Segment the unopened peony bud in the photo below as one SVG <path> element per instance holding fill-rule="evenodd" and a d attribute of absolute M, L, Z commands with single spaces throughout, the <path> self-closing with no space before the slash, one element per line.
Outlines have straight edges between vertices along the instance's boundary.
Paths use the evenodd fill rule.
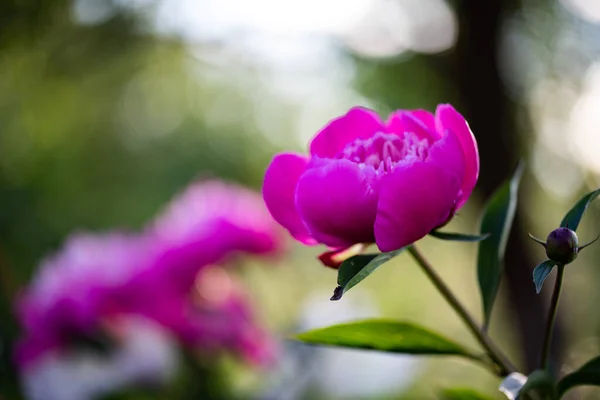
<path fill-rule="evenodd" d="M 549 234 L 546 240 L 546 253 L 549 259 L 564 265 L 568 264 L 575 260 L 578 254 L 579 248 L 578 237 L 574 231 L 566 227 L 562 227 L 556 229 Z"/>

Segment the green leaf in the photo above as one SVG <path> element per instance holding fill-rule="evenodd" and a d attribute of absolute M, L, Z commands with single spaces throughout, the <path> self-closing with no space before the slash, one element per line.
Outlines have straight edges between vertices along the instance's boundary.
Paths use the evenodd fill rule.
<path fill-rule="evenodd" d="M 599 356 L 589 361 L 573 373 L 566 375 L 558 384 L 559 397 L 561 397 L 566 391 L 575 386 L 587 385 L 600 386 L 600 356 Z"/>
<path fill-rule="evenodd" d="M 383 351 L 388 352 L 424 355 L 459 355 L 474 359 L 480 358 L 471 353 L 461 346 L 443 337 L 424 328 L 410 323 L 379 319 L 371 319 L 335 325 L 302 333 L 296 336 L 298 340 L 311 344 Z"/>
<path fill-rule="evenodd" d="M 522 176 L 523 164 L 520 163 L 511 179 L 500 186 L 487 202 L 480 228 L 480 232 L 489 232 L 490 237 L 486 240 L 479 243 L 478 254 L 478 280 L 482 298 L 484 318 L 484 326 L 488 325 L 504 267 L 503 262 L 506 246 L 516 210 L 518 187 Z"/>
<path fill-rule="evenodd" d="M 354 256 L 344 261 L 340 266 L 338 270 L 338 277 L 337 281 L 338 285 L 335 290 L 331 300 L 337 300 L 341 299 L 342 295 L 359 283 L 376 270 L 380 266 L 387 262 L 394 257 L 400 254 L 404 248 L 390 252 L 375 254 L 366 254 Z"/>
<path fill-rule="evenodd" d="M 444 389 L 440 395 L 440 400 L 490 400 L 490 397 L 486 396 L 468 388 L 452 388 L 448 389 Z"/>
<path fill-rule="evenodd" d="M 544 282 L 549 275 L 556 264 L 553 260 L 547 260 L 536 266 L 533 272 L 533 281 L 535 285 L 536 291 L 539 294 L 543 286 Z"/>
<path fill-rule="evenodd" d="M 477 235 L 472 235 L 457 233 L 443 232 L 437 231 L 433 231 L 428 234 L 439 239 L 446 240 L 454 241 L 473 242 L 477 242 L 482 241 L 486 239 L 490 236 L 489 234 Z"/>
<path fill-rule="evenodd" d="M 584 213 L 592 202 L 600 195 L 600 189 L 598 189 L 589 193 L 579 200 L 573 207 L 565 216 L 561 222 L 560 227 L 566 227 L 574 231 L 576 231 Z"/>
<path fill-rule="evenodd" d="M 553 379 L 549 372 L 545 370 L 536 370 L 529 375 L 527 381 L 520 391 L 518 395 L 517 400 L 522 400 L 528 398 L 527 394 L 535 390 L 539 391 L 541 393 L 549 395 L 553 398 L 555 390 L 555 384 Z"/>

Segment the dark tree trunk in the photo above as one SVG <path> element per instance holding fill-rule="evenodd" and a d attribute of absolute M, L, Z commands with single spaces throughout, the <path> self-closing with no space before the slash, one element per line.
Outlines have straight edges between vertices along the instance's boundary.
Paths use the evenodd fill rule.
<path fill-rule="evenodd" d="M 500 78 L 498 58 L 502 22 L 508 13 L 518 6 L 517 1 L 487 0 L 465 0 L 457 4 L 457 11 L 460 22 L 460 33 L 453 69 L 455 74 L 461 107 L 477 137 L 481 160 L 481 170 L 478 188 L 486 197 L 513 172 L 522 153 L 519 148 L 515 115 L 515 106 L 506 95 Z M 547 305 L 541 296 L 536 295 L 532 282 L 531 272 L 536 263 L 525 248 L 526 230 L 518 213 L 515 221 L 505 260 L 506 267 L 505 284 L 512 320 L 516 321 L 522 354 L 526 363 L 526 373 L 538 367 L 547 310 Z M 555 341 L 560 342 L 562 327 L 558 322 L 555 332 Z"/>

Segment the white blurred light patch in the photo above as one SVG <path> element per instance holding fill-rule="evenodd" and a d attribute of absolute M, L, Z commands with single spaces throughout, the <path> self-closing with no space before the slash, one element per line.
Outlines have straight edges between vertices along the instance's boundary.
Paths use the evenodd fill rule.
<path fill-rule="evenodd" d="M 520 392 L 527 381 L 527 377 L 520 373 L 514 372 L 504 378 L 499 387 L 499 391 L 505 395 L 508 400 L 513 400 L 518 399 Z"/>
<path fill-rule="evenodd" d="M 572 150 L 572 146 L 570 147 L 568 131 L 568 121 L 573 103 L 576 101 L 578 94 L 576 90 L 565 82 L 548 79 L 540 81 L 533 88 L 530 99 L 530 107 L 531 117 L 534 123 L 540 140 L 550 149 L 556 153 L 568 155 L 568 151 Z"/>
<path fill-rule="evenodd" d="M 198 107 L 206 123 L 217 131 L 239 123 L 252 125 L 273 144 L 279 147 L 289 145 L 290 138 L 302 147 L 334 115 L 342 115 L 353 104 L 370 105 L 349 86 L 356 72 L 344 51 L 340 51 L 340 43 L 365 56 L 388 57 L 400 54 L 408 50 L 429 53 L 443 51 L 453 46 L 457 35 L 456 17 L 445 0 L 252 0 L 157 0 L 147 13 L 156 34 L 179 37 L 188 43 L 188 51 L 197 65 L 190 65 L 191 75 L 198 75 L 198 87 L 205 91 L 207 85 L 213 94 L 209 100 L 204 96 Z M 145 136 L 157 136 L 175 129 L 188 107 L 167 102 L 170 97 L 136 79 L 124 94 L 118 122 L 132 132 L 143 132 Z M 223 76 L 209 78 L 212 69 Z M 122 7 L 128 0 L 114 0 Z"/>
<path fill-rule="evenodd" d="M 345 37 L 346 44 L 353 50 L 361 55 L 373 57 L 389 57 L 398 55 L 405 51 L 409 50 L 421 53 L 438 53 L 450 49 L 456 42 L 458 34 L 458 25 L 455 13 L 444 0 L 374 0 L 370 11 L 354 29 L 348 31 Z"/>
<path fill-rule="evenodd" d="M 156 26 L 159 32 L 175 34 L 190 40 L 216 40 L 226 38 L 230 35 L 242 33 L 280 35 L 336 34 L 344 31 L 365 14 L 371 0 L 299 0 L 291 1 L 267 0 L 161 0 L 156 16 Z"/>
<path fill-rule="evenodd" d="M 571 198 L 579 189 L 583 183 L 583 175 L 578 165 L 550 149 L 542 143 L 539 143 L 533 147 L 533 173 L 542 187 L 553 196 L 564 199 Z"/>
<path fill-rule="evenodd" d="M 569 124 L 570 139 L 571 139 L 575 148 L 576 155 L 580 158 L 582 164 L 596 173 L 600 175 L 600 62 L 597 62 L 589 68 L 584 79 L 582 94 L 573 107 Z"/>
<path fill-rule="evenodd" d="M 597 24 L 600 23 L 600 1 L 596 0 L 560 0 L 560 3 L 568 10 L 579 17 L 589 22 Z"/>
<path fill-rule="evenodd" d="M 580 188 L 584 181 L 584 177 L 581 168 L 585 164 L 578 152 L 578 144 L 573 138 L 573 130 L 570 122 L 572 114 L 573 104 L 577 101 L 579 94 L 574 84 L 568 81 L 559 81 L 548 79 L 539 82 L 534 86 L 530 99 L 530 106 L 531 118 L 537 134 L 537 142 L 532 147 L 532 166 L 535 177 L 544 189 L 558 198 L 566 199 L 572 197 Z"/>
<path fill-rule="evenodd" d="M 256 93 L 253 113 L 257 126 L 269 141 L 283 148 L 290 145 L 290 139 L 294 140 L 298 148 L 305 148 L 310 139 L 334 116 L 343 114 L 355 104 L 367 105 L 365 99 L 358 95 L 348 84 L 352 79 L 355 71 L 352 64 L 347 62 L 343 55 L 331 48 L 329 44 L 322 42 L 309 43 L 308 41 L 293 40 L 295 48 L 286 50 L 287 57 L 279 62 L 270 57 L 268 72 L 262 76 L 260 90 L 265 93 Z M 278 44 L 283 49 L 291 42 L 282 40 Z"/>
<path fill-rule="evenodd" d="M 315 42 L 319 38 L 338 38 L 353 50 L 365 56 L 384 57 L 395 56 L 407 50 L 425 53 L 438 53 L 451 48 L 456 42 L 458 31 L 456 15 L 445 0 L 292 0 L 286 1 L 264 0 L 161 0 L 154 18 L 155 29 L 160 33 L 179 36 L 191 42 L 213 41 L 224 42 L 233 45 L 254 36 L 291 38 L 302 37 Z M 265 49 L 272 50 L 268 45 L 269 40 L 264 40 Z M 290 49 L 295 48 L 290 42 Z"/>

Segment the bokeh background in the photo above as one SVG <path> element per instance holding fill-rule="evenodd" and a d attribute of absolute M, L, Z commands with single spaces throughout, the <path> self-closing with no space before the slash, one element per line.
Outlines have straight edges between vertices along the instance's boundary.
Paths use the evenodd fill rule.
<path fill-rule="evenodd" d="M 0 4 L 0 355 L 0 399 L 18 399 L 22 397 L 16 369 L 12 364 L 11 345 L 20 332 L 12 313 L 12 298 L 29 280 L 44 256 L 58 249 L 70 232 L 80 229 L 98 231 L 115 228 L 139 229 L 177 193 L 200 176 L 220 177 L 260 190 L 264 170 L 274 152 L 286 149 L 303 152 L 309 139 L 321 126 L 353 105 L 369 106 L 384 115 L 397 108 L 434 108 L 437 103 L 450 102 L 468 119 L 480 145 L 481 176 L 475 195 L 450 228 L 475 233 L 483 200 L 513 171 L 519 159 L 527 161 L 516 224 L 506 257 L 507 269 L 491 331 L 525 370 L 532 370 L 537 359 L 548 294 L 535 295 L 530 270 L 543 259 L 543 250 L 525 238 L 528 231 L 542 238 L 556 226 L 567 209 L 584 191 L 600 185 L 600 3 L 595 0 L 492 0 L 488 1 L 398 0 L 3 0 Z M 291 242 L 288 256 L 267 262 L 251 260 L 240 276 L 267 327 L 281 340 L 300 327 L 322 326 L 347 319 L 379 315 L 414 321 L 474 345 L 473 340 L 408 257 L 399 257 L 335 304 L 328 301 L 336 276 L 315 259 L 321 249 L 305 248 Z M 355 352 L 317 352 L 282 341 L 282 365 L 260 371 L 230 362 L 214 367 L 224 375 L 232 397 L 268 399 L 435 398 L 439 390 L 451 386 L 473 386 L 495 398 L 498 381 L 480 368 L 456 359 L 371 356 Z M 555 368 L 567 372 L 600 351 L 598 248 L 591 248 L 569 267 L 554 351 L 562 361 Z M 423 239 L 423 247 L 441 273 L 475 313 L 480 312 L 474 264 L 476 246 Z M 118 399 L 166 399 L 176 395 L 158 390 L 112 393 Z M 591 239 L 600 228 L 597 210 L 590 210 L 580 230 L 582 240 Z M 596 398 L 592 390 L 573 391 L 582 398 Z M 182 386 L 177 398 L 191 398 Z"/>

